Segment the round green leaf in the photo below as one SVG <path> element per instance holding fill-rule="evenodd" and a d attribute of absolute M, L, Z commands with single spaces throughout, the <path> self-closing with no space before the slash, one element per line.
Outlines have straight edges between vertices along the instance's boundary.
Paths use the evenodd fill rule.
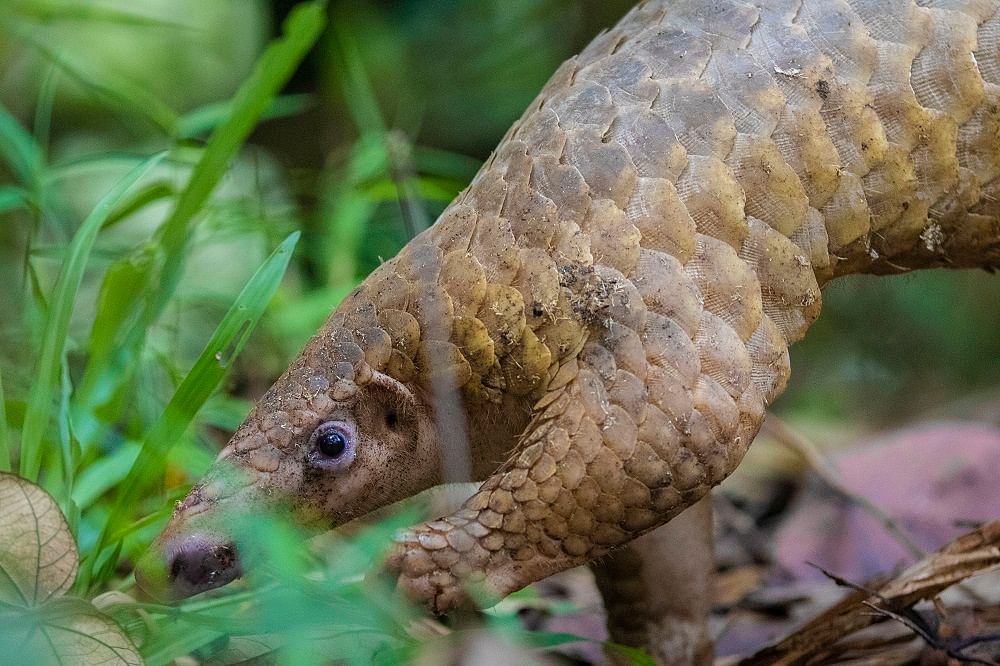
<path fill-rule="evenodd" d="M 5 619 L 0 629 L 0 647 L 11 660 L 7 663 L 54 664 L 60 666 L 139 666 L 143 663 L 138 651 L 119 626 L 110 618 L 100 613 L 86 601 L 65 597 L 51 601 L 36 609 L 26 610 Z"/>
<path fill-rule="evenodd" d="M 65 593 L 75 581 L 78 564 L 78 553 L 74 539 L 63 516 L 54 500 L 38 486 L 12 474 L 0 473 L 0 602 L 19 606 L 32 607 Z"/>

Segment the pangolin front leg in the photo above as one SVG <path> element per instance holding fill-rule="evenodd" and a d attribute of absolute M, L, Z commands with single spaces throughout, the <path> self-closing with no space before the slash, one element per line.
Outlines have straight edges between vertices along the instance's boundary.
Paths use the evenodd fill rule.
<path fill-rule="evenodd" d="M 638 412 L 629 413 L 609 397 L 617 375 L 613 359 L 605 357 L 602 373 L 587 362 L 578 364 L 567 384 L 554 390 L 517 445 L 513 456 L 454 515 L 426 524 L 404 537 L 393 565 L 399 570 L 401 586 L 415 598 L 441 613 L 466 599 L 462 584 L 472 574 L 483 583 L 484 600 L 497 599 L 549 574 L 580 564 L 628 540 L 630 534 L 655 522 L 652 491 L 624 475 L 622 457 L 637 445 L 637 420 L 647 403 L 641 383 L 618 387 L 619 400 Z M 615 449 L 605 445 L 606 439 L 613 439 Z"/>
<path fill-rule="evenodd" d="M 745 323 L 746 341 L 716 315 L 702 311 L 692 298 L 686 322 L 696 335 L 685 331 L 676 319 L 664 315 L 657 296 L 634 287 L 672 262 L 665 254 L 639 249 L 632 281 L 612 270 L 583 287 L 608 295 L 605 316 L 595 318 L 586 343 L 555 372 L 544 396 L 534 405 L 534 416 L 505 464 L 454 515 L 421 526 L 406 536 L 389 565 L 400 574 L 400 585 L 415 598 L 441 613 L 466 599 L 462 581 L 472 576 L 488 598 L 499 598 L 549 574 L 592 560 L 662 523 L 697 501 L 734 466 L 754 435 L 764 404 L 759 392 L 751 390 L 753 378 L 750 347 L 757 360 L 781 368 L 783 344 L 779 335 L 770 340 L 756 328 L 765 326 L 758 306 L 742 308 L 752 320 Z M 742 265 L 734 250 L 719 253 Z M 744 268 L 742 278 L 754 282 L 753 273 Z M 674 300 L 681 315 L 684 298 Z M 683 278 L 695 285 L 698 278 Z"/>

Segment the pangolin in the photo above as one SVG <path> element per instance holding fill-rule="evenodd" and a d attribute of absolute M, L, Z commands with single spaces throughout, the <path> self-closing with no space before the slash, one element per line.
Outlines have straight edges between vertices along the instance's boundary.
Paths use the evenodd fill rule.
<path fill-rule="evenodd" d="M 386 566 L 410 596 L 440 613 L 468 601 L 470 585 L 496 599 L 556 572 L 593 560 L 674 518 L 734 471 L 790 376 L 788 349 L 820 314 L 822 286 L 841 274 L 898 273 L 925 267 L 1000 267 L 1000 0 L 646 0 L 560 67 L 469 185 L 437 220 L 347 296 L 239 428 L 213 468 L 179 505 L 155 549 L 166 558 L 173 593 L 187 596 L 238 577 L 239 560 L 224 516 L 281 504 L 302 523 L 329 529 L 444 481 L 472 478 L 483 483 L 458 511 L 402 533 Z"/>

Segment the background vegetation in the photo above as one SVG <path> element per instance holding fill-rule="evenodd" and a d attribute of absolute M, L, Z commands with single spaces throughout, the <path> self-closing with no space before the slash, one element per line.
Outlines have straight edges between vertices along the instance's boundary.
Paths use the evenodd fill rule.
<path fill-rule="evenodd" d="M 309 663 L 316 631 L 337 644 L 322 651 L 365 662 L 373 655 L 391 662 L 422 649 L 413 611 L 393 603 L 377 588 L 356 584 L 393 527 L 414 518 L 405 514 L 311 555 L 296 546 L 304 539 L 279 522 L 268 525 L 268 549 L 286 565 L 263 568 L 258 592 L 186 603 L 179 610 L 140 604 L 113 591 L 131 591 L 131 566 L 163 524 L 174 502 L 204 470 L 251 406 L 348 290 L 438 213 L 464 185 L 558 64 L 626 11 L 632 0 L 365 0 L 295 3 L 284 0 L 6 0 L 0 4 L 0 423 L 0 470 L 10 469 L 45 487 L 65 515 L 81 561 L 71 594 L 97 603 L 35 613 L 49 627 L 98 608 L 115 617 L 148 664 L 166 663 L 190 652 L 230 663 L 270 648 L 279 632 L 285 661 Z M 824 438 L 918 418 L 929 409 L 996 416 L 1000 363 L 1000 280 L 983 273 L 933 273 L 886 280 L 846 280 L 827 289 L 825 317 L 792 355 L 797 376 L 777 410 Z M 502 607 L 488 618 L 504 640 L 553 646 L 571 637 L 526 633 Z M 33 605 L 5 598 L 0 584 L 0 608 Z M 318 577 L 308 587 L 297 583 L 306 570 Z"/>

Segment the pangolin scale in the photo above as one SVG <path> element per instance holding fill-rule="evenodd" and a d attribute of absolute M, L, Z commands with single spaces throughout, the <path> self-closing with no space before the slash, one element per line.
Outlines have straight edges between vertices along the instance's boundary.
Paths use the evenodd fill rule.
<path fill-rule="evenodd" d="M 433 225 L 380 267 L 343 301 L 298 358 L 257 405 L 221 457 L 250 475 L 244 487 L 226 489 L 214 472 L 179 507 L 166 535 L 183 534 L 188 519 L 230 496 L 285 495 L 335 525 L 460 474 L 467 443 L 472 477 L 486 481 L 458 512 L 405 533 L 389 563 L 404 589 L 439 612 L 465 601 L 464 581 L 480 581 L 495 594 L 504 595 L 556 571 L 586 562 L 668 521 L 735 470 L 789 376 L 788 346 L 802 337 L 821 311 L 821 285 L 849 272 L 892 273 L 933 266 L 994 268 L 1000 264 L 1000 7 L 996 0 L 648 0 L 559 69 L 472 181 Z M 432 429 L 433 450 L 358 450 L 354 470 L 331 476 L 304 463 L 310 434 L 333 413 L 367 414 L 377 400 L 394 400 L 415 413 L 414 430 Z M 349 479 L 367 468 L 364 485 Z"/>

